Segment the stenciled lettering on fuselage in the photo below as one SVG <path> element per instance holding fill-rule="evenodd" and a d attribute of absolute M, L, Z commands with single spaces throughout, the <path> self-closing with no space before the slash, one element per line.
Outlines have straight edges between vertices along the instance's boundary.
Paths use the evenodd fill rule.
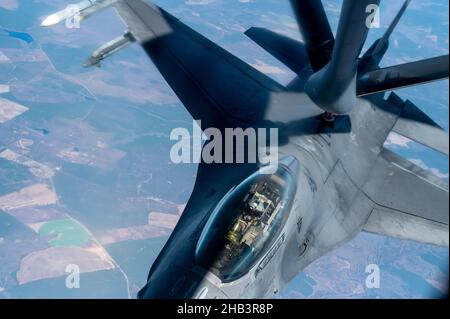
<path fill-rule="evenodd" d="M 282 245 L 285 239 L 285 235 L 283 232 L 283 234 L 281 237 L 274 246 L 264 258 L 260 263 L 256 271 L 255 277 L 264 269 Z"/>

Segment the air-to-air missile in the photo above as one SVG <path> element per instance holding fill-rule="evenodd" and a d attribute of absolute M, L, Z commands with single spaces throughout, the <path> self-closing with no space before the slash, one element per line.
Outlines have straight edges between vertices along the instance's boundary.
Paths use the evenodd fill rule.
<path fill-rule="evenodd" d="M 51 15 L 45 18 L 41 24 L 41 25 L 46 27 L 55 25 L 66 20 L 71 19 L 76 16 L 81 20 L 82 20 L 99 11 L 108 7 L 118 0 L 83 0 L 81 2 L 67 6 L 66 8 Z"/>
<path fill-rule="evenodd" d="M 84 62 L 83 67 L 89 67 L 93 66 L 100 67 L 100 63 L 101 61 L 122 49 L 131 43 L 135 41 L 131 33 L 127 32 L 127 33 L 112 40 L 95 50 L 89 59 Z"/>
<path fill-rule="evenodd" d="M 49 27 L 74 18 L 75 16 L 79 22 L 102 10 L 114 4 L 117 0 L 83 0 L 81 2 L 67 6 L 66 9 L 57 12 L 45 18 L 42 23 L 41 26 Z M 134 42 L 133 36 L 127 32 L 127 33 L 110 41 L 96 50 L 92 55 L 84 64 L 85 67 L 95 66 L 99 67 L 102 60 L 125 47 L 130 43 Z"/>

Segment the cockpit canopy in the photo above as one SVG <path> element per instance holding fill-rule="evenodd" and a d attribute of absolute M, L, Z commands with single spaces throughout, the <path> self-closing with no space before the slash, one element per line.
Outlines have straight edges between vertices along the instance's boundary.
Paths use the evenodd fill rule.
<path fill-rule="evenodd" d="M 249 177 L 227 194 L 218 205 L 207 222 L 197 245 L 195 257 L 196 264 L 212 272 L 224 282 L 234 281 L 248 272 L 268 249 L 272 246 L 273 241 L 277 238 L 289 214 L 292 204 L 296 188 L 296 184 L 292 173 L 288 167 L 280 164 L 276 167 L 270 166 L 263 168 Z M 276 172 L 271 175 L 267 172 Z"/>

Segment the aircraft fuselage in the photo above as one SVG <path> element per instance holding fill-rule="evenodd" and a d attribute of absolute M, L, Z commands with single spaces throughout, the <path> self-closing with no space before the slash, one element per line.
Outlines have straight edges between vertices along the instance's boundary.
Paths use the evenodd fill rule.
<path fill-rule="evenodd" d="M 396 116 L 394 110 L 385 111 L 372 107 L 371 102 L 367 100 L 360 100 L 359 106 L 347 117 L 339 117 L 332 126 L 319 126 L 317 133 L 289 137 L 287 142 L 279 146 L 280 165 L 283 165 L 283 159 L 294 159 L 296 168 L 290 171 L 296 184 L 295 194 L 283 226 L 264 253 L 251 263 L 250 269 L 244 274 L 230 281 L 219 277 L 216 272 L 206 268 L 196 262 L 196 249 L 207 224 L 216 209 L 240 181 L 224 176 L 213 195 L 202 198 L 192 197 L 186 209 L 190 217 L 188 223 L 181 221 L 161 254 L 151 269 L 147 286 L 141 292 L 140 297 L 155 298 L 265 298 L 274 296 L 301 271 L 315 260 L 340 245 L 350 240 L 360 232 L 372 209 L 372 203 L 363 190 L 364 184 L 390 130 L 391 125 L 395 122 Z M 334 135 L 334 130 L 340 129 L 351 122 L 351 132 Z M 363 143 L 364 139 L 368 140 L 370 135 L 370 142 Z M 361 170 L 361 165 L 365 165 L 365 170 Z M 234 164 L 221 164 L 225 166 Z"/>

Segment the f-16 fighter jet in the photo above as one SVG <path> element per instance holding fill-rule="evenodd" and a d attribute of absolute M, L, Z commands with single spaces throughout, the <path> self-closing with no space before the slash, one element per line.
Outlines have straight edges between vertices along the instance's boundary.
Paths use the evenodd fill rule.
<path fill-rule="evenodd" d="M 412 102 L 403 100 L 392 91 L 399 88 L 449 78 L 448 55 L 384 68 L 380 68 L 380 62 L 388 49 L 390 36 L 410 1 L 406 1 L 385 34 L 362 53 L 370 27 L 372 13 L 368 8 L 379 5 L 380 0 L 343 0 L 337 33 L 334 37 L 320 0 L 291 0 L 303 42 L 257 27 L 248 29 L 245 34 L 298 75 L 287 87 L 281 85 L 193 30 L 163 9 L 143 0 L 99 1 L 82 1 L 79 14 L 84 15 L 112 5 L 128 27 L 124 34 L 96 51 L 85 65 L 98 65 L 101 60 L 132 42 L 140 44 L 194 119 L 200 121 L 206 136 L 210 127 L 224 132 L 228 129 L 278 129 L 278 162 L 265 165 L 258 153 L 256 161 L 230 162 L 226 160 L 200 163 L 192 195 L 179 222 L 151 268 L 147 283 L 138 294 L 140 298 L 266 298 L 273 296 L 308 265 L 325 254 L 347 242 L 363 231 L 426 243 L 449 246 L 449 202 L 448 185 L 429 172 L 386 149 L 384 145 L 389 133 L 395 132 L 448 156 L 449 146 L 448 134 Z M 44 26 L 59 21 L 68 15 L 59 13 L 44 20 Z M 241 143 L 248 148 L 250 143 Z"/>

